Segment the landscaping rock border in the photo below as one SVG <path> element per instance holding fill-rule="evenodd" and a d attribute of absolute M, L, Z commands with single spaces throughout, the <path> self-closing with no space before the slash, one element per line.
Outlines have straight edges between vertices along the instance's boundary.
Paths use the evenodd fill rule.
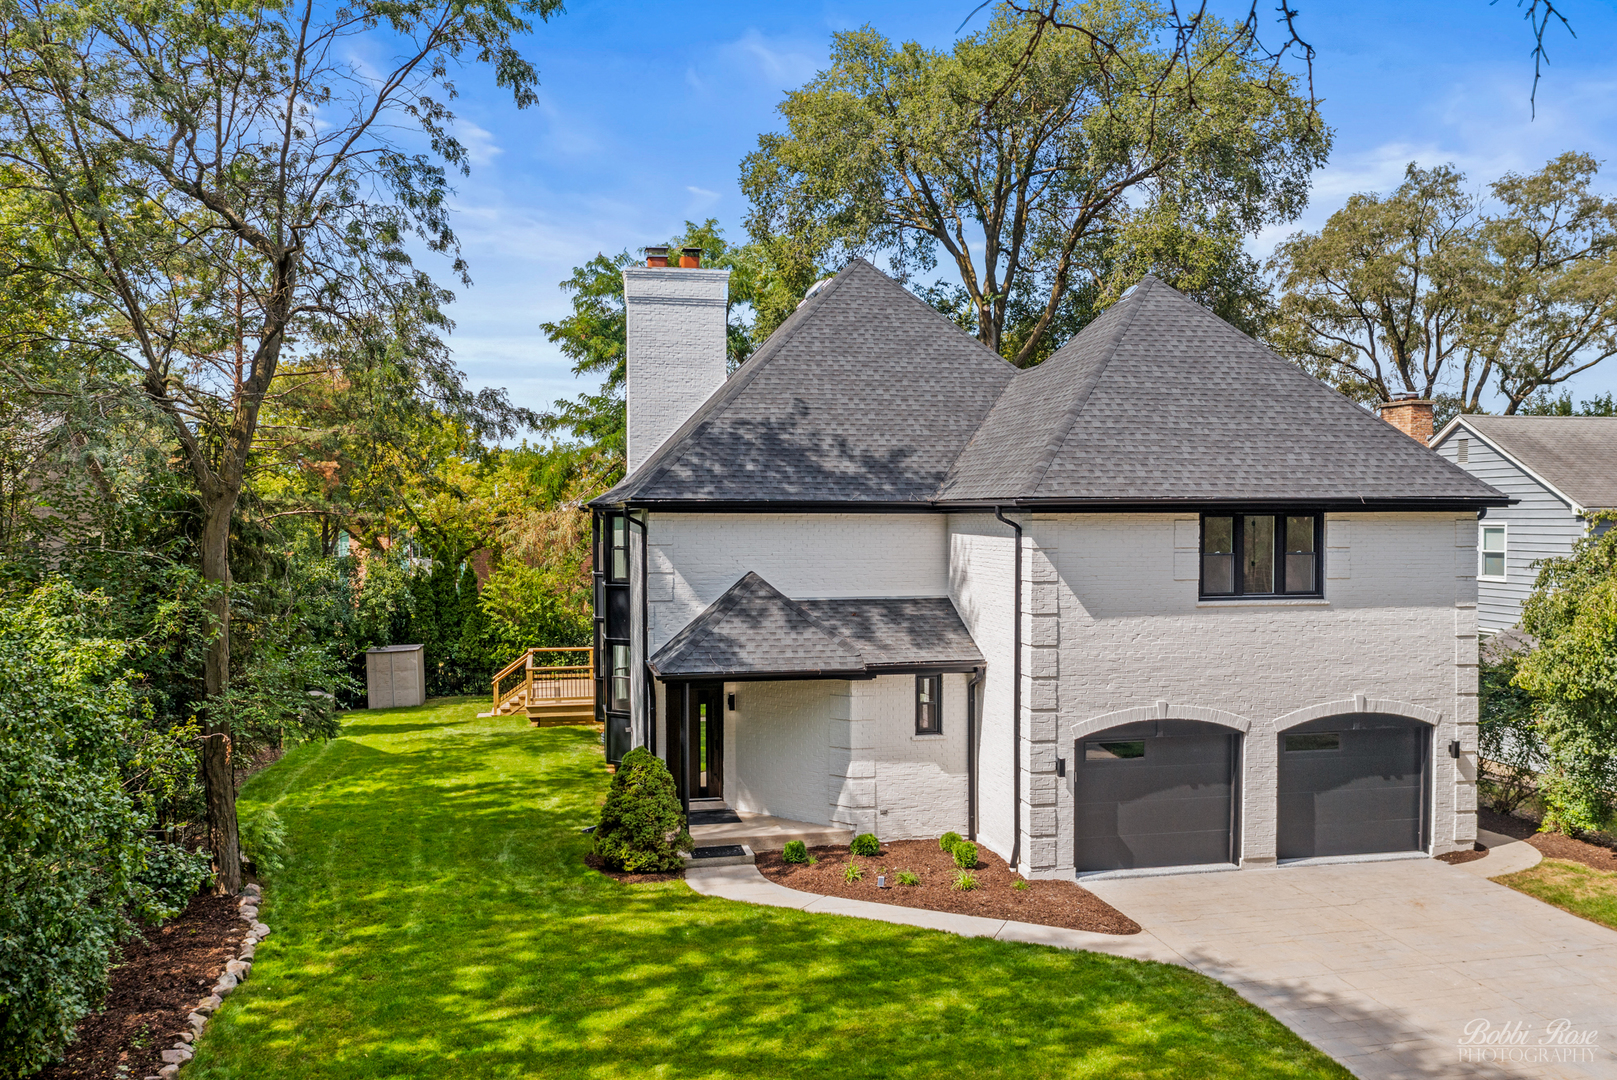
<path fill-rule="evenodd" d="M 164 1064 L 155 1075 L 149 1076 L 144 1080 L 164 1080 L 175 1075 L 194 1055 L 193 1045 L 224 998 L 249 977 L 257 943 L 271 935 L 270 927 L 257 920 L 262 899 L 262 888 L 254 882 L 245 886 L 237 901 L 240 918 L 250 925 L 238 957 L 227 962 L 207 997 L 197 1004 L 186 1018 L 191 1030 L 183 1032 L 173 1046 L 160 1055 Z"/>

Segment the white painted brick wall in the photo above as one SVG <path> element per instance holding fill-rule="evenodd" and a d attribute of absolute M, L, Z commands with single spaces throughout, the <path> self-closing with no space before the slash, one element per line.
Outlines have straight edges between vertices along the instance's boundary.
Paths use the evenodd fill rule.
<path fill-rule="evenodd" d="M 728 279 L 730 271 L 633 266 L 623 269 L 627 324 L 627 469 L 631 474 L 725 382 Z"/>
<path fill-rule="evenodd" d="M 725 713 L 725 797 L 731 808 L 816 823 L 826 823 L 830 764 L 829 728 L 834 717 L 848 714 L 848 683 L 843 681 L 735 682 L 725 688 L 736 695 L 737 710 Z"/>
<path fill-rule="evenodd" d="M 790 598 L 943 596 L 948 593 L 947 521 L 942 514 L 685 514 L 655 513 L 650 518 L 650 648 L 653 653 L 749 571 L 754 571 Z"/>
<path fill-rule="evenodd" d="M 1003 858 L 1010 855 L 1013 832 L 1013 743 L 1011 678 L 1013 667 L 1013 623 L 1011 602 L 1014 577 L 1014 531 L 990 514 L 961 514 L 948 516 L 949 594 L 986 662 L 985 682 L 979 692 L 979 746 L 978 839 Z"/>

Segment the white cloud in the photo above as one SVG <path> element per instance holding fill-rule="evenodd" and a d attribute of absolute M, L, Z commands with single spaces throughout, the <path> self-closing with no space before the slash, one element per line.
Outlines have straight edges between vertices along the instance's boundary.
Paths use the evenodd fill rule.
<path fill-rule="evenodd" d="M 482 167 L 491 164 L 493 160 L 504 152 L 496 142 L 493 134 L 480 126 L 462 117 L 455 121 L 455 136 L 465 149 L 469 160 L 473 166 Z"/>
<path fill-rule="evenodd" d="M 756 29 L 749 29 L 737 40 L 722 47 L 721 52 L 730 58 L 751 68 L 770 85 L 779 89 L 794 89 L 814 76 L 821 64 L 817 57 L 799 43 L 782 39 L 768 39 Z"/>

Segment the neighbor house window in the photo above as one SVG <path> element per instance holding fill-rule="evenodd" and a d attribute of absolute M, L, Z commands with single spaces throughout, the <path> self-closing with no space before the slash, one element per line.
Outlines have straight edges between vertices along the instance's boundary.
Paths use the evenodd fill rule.
<path fill-rule="evenodd" d="M 1203 515 L 1201 593 L 1205 597 L 1260 596 L 1319 596 L 1322 517 L 1318 514 L 1276 514 L 1212 515 Z"/>
<path fill-rule="evenodd" d="M 608 709 L 612 711 L 628 711 L 630 707 L 630 651 L 628 645 L 616 644 L 611 646 L 611 666 L 609 678 L 609 692 Z"/>
<path fill-rule="evenodd" d="M 1480 577 L 1498 580 L 1504 580 L 1506 576 L 1506 527 L 1502 525 L 1492 526 L 1484 526 L 1480 529 Z"/>
<path fill-rule="evenodd" d="M 915 730 L 917 735 L 932 735 L 941 734 L 941 700 L 942 676 L 937 674 L 916 676 L 916 709 Z"/>

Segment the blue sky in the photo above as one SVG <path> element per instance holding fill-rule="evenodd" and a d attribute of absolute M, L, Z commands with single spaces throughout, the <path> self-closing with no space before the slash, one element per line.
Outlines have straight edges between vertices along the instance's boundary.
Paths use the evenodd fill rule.
<path fill-rule="evenodd" d="M 592 255 L 667 240 L 687 218 L 715 217 L 739 240 L 746 203 L 736 186 L 740 162 L 760 133 L 778 128 L 777 101 L 824 65 L 832 32 L 868 23 L 891 38 L 945 48 L 975 1 L 778 4 L 717 2 L 658 4 L 571 0 L 565 13 L 536 29 L 525 48 L 541 75 L 540 105 L 520 112 L 480 72 L 464 72 L 457 109 L 463 139 L 473 150 L 473 174 L 457 183 L 457 225 L 475 284 L 453 306 L 455 356 L 472 384 L 506 387 L 517 403 L 540 409 L 583 388 L 537 327 L 569 307 L 557 283 Z M 1253 251 L 1265 255 L 1286 231 L 1317 227 L 1350 193 L 1395 187 L 1407 162 L 1456 164 L 1478 189 L 1505 171 L 1531 171 L 1562 150 L 1588 150 L 1605 164 L 1600 186 L 1617 191 L 1617 3 L 1565 0 L 1577 39 L 1556 28 L 1549 36 L 1552 61 L 1539 88 L 1537 118 L 1530 115 L 1531 37 L 1513 0 L 1409 3 L 1291 0 L 1300 10 L 1299 29 L 1318 51 L 1314 80 L 1337 139 L 1329 165 L 1316 175 L 1311 206 L 1296 224 L 1253 239 Z M 1617 390 L 1616 357 L 1571 384 L 1577 397 Z M 1213 0 L 1213 10 L 1244 11 L 1233 0 Z"/>

